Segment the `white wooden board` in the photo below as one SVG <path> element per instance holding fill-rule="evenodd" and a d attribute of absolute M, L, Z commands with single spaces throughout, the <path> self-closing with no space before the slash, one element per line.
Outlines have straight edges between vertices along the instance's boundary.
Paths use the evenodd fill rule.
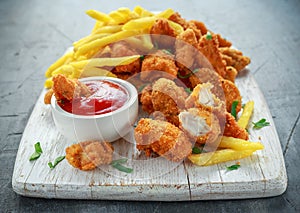
<path fill-rule="evenodd" d="M 38 100 L 23 134 L 16 159 L 12 182 L 13 188 L 16 193 L 26 196 L 34 197 L 74 199 L 144 200 L 173 201 L 221 199 L 236 199 L 275 196 L 281 194 L 285 191 L 287 184 L 286 171 L 279 139 L 270 112 L 262 94 L 253 77 L 245 69 L 236 82 L 243 96 L 243 102 L 254 99 L 255 109 L 252 120 L 257 121 L 264 117 L 270 122 L 271 126 L 256 130 L 250 129 L 250 141 L 261 141 L 266 149 L 257 152 L 251 157 L 239 160 L 241 167 L 237 170 L 226 172 L 226 166 L 234 165 L 236 161 L 224 163 L 207 167 L 198 167 L 187 161 L 179 164 L 172 163 L 162 158 L 157 158 L 151 161 L 143 161 L 143 156 L 135 149 L 135 145 L 124 140 L 120 140 L 113 143 L 117 153 L 130 159 L 129 164 L 135 171 L 131 174 L 122 173 L 108 166 L 101 167 L 93 171 L 80 171 L 70 166 L 66 160 L 62 161 L 55 169 L 50 170 L 47 163 L 54 160 L 57 156 L 64 155 L 66 147 L 73 143 L 62 136 L 55 128 L 51 114 L 50 106 L 43 105 L 44 90 Z M 41 142 L 43 153 L 39 159 L 33 162 L 28 160 L 34 149 L 34 145 L 37 141 Z M 121 158 L 116 155 L 116 159 Z"/>

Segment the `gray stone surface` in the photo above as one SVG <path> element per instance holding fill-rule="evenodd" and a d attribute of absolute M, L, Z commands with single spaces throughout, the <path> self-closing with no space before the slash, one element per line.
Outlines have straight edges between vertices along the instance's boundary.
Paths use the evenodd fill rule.
<path fill-rule="evenodd" d="M 55 212 L 183 212 L 284 212 L 300 212 L 300 188 L 299 155 L 300 127 L 299 121 L 300 113 L 300 2 L 296 0 L 276 1 L 261 1 L 257 0 L 249 1 L 199 1 L 195 0 L 185 1 L 153 1 L 148 0 L 140 1 L 125 0 L 105 1 L 56 0 L 48 1 L 29 0 L 25 1 L 11 0 L 0 0 L 0 157 L 0 200 L 1 212 L 36 212 L 40 211 Z M 287 190 L 283 195 L 272 198 L 220 201 L 174 202 L 142 202 L 108 201 L 63 200 L 52 200 L 22 197 L 14 193 L 11 186 L 11 181 L 16 153 L 24 129 L 33 107 L 43 87 L 45 69 L 71 45 L 73 41 L 78 39 L 87 34 L 92 28 L 94 22 L 83 12 L 88 9 L 97 9 L 104 12 L 108 12 L 122 6 L 133 8 L 136 4 L 155 11 L 170 7 L 180 12 L 184 18 L 203 20 L 211 30 L 220 33 L 233 42 L 235 46 L 251 57 L 252 62 L 249 67 L 264 94 L 274 119 L 284 153 L 289 181 Z"/>

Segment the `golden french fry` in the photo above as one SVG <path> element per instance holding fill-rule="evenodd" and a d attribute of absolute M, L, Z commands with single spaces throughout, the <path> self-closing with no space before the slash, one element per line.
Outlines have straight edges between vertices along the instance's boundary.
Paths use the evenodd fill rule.
<path fill-rule="evenodd" d="M 153 45 L 151 39 L 150 40 L 150 41 L 143 37 L 148 36 L 149 38 L 149 35 L 142 35 L 141 38 L 131 37 L 130 37 L 124 40 L 130 44 L 130 46 L 131 46 L 142 51 L 146 51 L 146 52 L 152 49 L 153 47 Z"/>
<path fill-rule="evenodd" d="M 58 68 L 63 65 L 69 60 L 73 57 L 74 52 L 73 51 L 69 51 L 60 58 L 49 67 L 45 73 L 45 76 L 48 78 L 52 76 L 52 72 Z"/>
<path fill-rule="evenodd" d="M 117 11 L 112 11 L 109 15 L 114 21 L 116 24 L 125 23 L 127 22 L 128 18 L 126 15 L 121 13 Z"/>
<path fill-rule="evenodd" d="M 53 85 L 52 77 L 48 78 L 45 80 L 44 87 L 48 89 L 52 87 Z"/>
<path fill-rule="evenodd" d="M 122 29 L 123 25 L 114 25 L 110 26 L 104 26 L 98 29 L 93 33 L 95 34 L 109 33 L 113 33 L 120 32 Z"/>
<path fill-rule="evenodd" d="M 176 31 L 177 35 L 181 34 L 184 30 L 182 26 L 172 21 L 168 20 L 169 25 Z"/>
<path fill-rule="evenodd" d="M 264 149 L 264 145 L 262 143 L 258 142 L 252 142 L 236 138 L 223 136 L 222 137 L 218 147 L 221 148 L 228 148 L 236 150 L 254 150 L 252 151 L 260 150 Z"/>
<path fill-rule="evenodd" d="M 95 33 L 95 31 L 104 26 L 104 22 L 96 21 L 96 22 L 93 28 L 91 33 L 93 33 L 91 34 Z"/>
<path fill-rule="evenodd" d="M 241 115 L 237 122 L 240 127 L 245 129 L 247 126 L 249 122 L 249 121 L 254 109 L 254 101 L 250 101 L 246 103 L 244 107 Z"/>
<path fill-rule="evenodd" d="M 229 161 L 241 159 L 246 157 L 251 156 L 254 151 L 252 150 L 239 150 L 225 149 L 221 149 L 223 150 L 218 150 L 214 152 L 203 153 L 199 154 L 192 154 L 189 156 L 188 157 L 190 161 L 194 164 L 201 166 L 207 166 L 224 162 Z"/>
<path fill-rule="evenodd" d="M 133 11 L 139 15 L 141 17 L 145 17 L 154 16 L 152 15 L 154 14 L 149 11 L 145 9 L 140 6 L 136 6 Z"/>
<path fill-rule="evenodd" d="M 95 76 L 102 76 L 113 77 L 117 77 L 116 75 L 111 72 L 107 70 L 95 67 L 88 67 L 84 69 L 83 69 L 79 77 L 80 78 Z"/>
<path fill-rule="evenodd" d="M 93 34 L 83 38 L 84 39 L 80 39 L 79 41 L 73 43 L 74 48 L 75 52 L 78 48 L 79 47 L 82 45 L 98 39 L 105 37 L 109 35 L 111 35 L 111 33 L 101 33 L 99 34 Z"/>
<path fill-rule="evenodd" d="M 74 67 L 76 69 L 82 69 L 85 67 L 98 67 L 109 66 L 113 66 L 126 65 L 131 63 L 136 60 L 141 56 L 139 55 L 135 55 L 131 56 L 128 56 L 112 58 L 94 58 L 86 60 L 75 62 L 70 63 L 70 65 Z"/>
<path fill-rule="evenodd" d="M 142 17 L 144 18 L 135 19 L 128 22 L 122 27 L 122 30 L 141 30 L 149 28 L 150 29 L 153 25 L 157 17 Z"/>
<path fill-rule="evenodd" d="M 161 18 L 165 18 L 168 19 L 173 13 L 174 15 L 174 10 L 173 10 L 170 8 L 167 9 L 161 12 L 154 16 Z"/>
<path fill-rule="evenodd" d="M 109 44 L 129 37 L 132 36 L 140 34 L 140 32 L 138 31 L 120 31 L 122 32 L 115 33 L 111 35 L 93 41 L 83 45 L 79 47 L 77 51 L 75 53 L 75 58 L 77 58 L 82 55 L 84 55 L 88 53 L 90 54 L 94 54 L 103 47 Z"/>
<path fill-rule="evenodd" d="M 106 23 L 113 22 L 113 19 L 108 15 L 104 13 L 94 10 L 87 10 L 86 13 L 88 15 L 94 19 L 96 19 L 98 21 Z"/>
<path fill-rule="evenodd" d="M 71 74 L 73 73 L 71 72 L 73 72 L 75 68 L 69 64 L 66 64 L 58 68 L 52 72 L 52 76 L 59 74 L 63 74 L 67 76 Z"/>

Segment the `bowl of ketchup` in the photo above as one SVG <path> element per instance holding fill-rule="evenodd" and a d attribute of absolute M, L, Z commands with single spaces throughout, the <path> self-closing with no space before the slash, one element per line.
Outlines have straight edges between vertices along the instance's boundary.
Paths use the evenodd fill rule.
<path fill-rule="evenodd" d="M 136 88 L 131 83 L 117 78 L 107 77 L 92 77 L 80 79 L 80 81 L 87 86 L 91 93 L 88 97 L 83 96 L 75 98 L 71 101 L 58 102 L 53 94 L 51 100 L 52 116 L 57 129 L 65 136 L 71 140 L 77 141 L 94 140 L 99 140 L 111 142 L 123 137 L 131 131 L 138 115 L 138 96 Z"/>

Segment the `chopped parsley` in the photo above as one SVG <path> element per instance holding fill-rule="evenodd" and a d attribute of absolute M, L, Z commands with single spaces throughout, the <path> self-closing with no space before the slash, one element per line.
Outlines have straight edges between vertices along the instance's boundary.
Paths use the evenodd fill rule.
<path fill-rule="evenodd" d="M 185 88 L 185 91 L 189 94 L 193 93 L 191 92 L 193 91 L 189 88 Z"/>
<path fill-rule="evenodd" d="M 237 116 L 236 109 L 238 105 L 239 102 L 237 101 L 233 101 L 231 108 L 231 114 L 236 120 Z"/>
<path fill-rule="evenodd" d="M 228 171 L 236 170 L 241 166 L 239 164 L 236 164 L 232 165 L 228 167 L 226 167 Z"/>
<path fill-rule="evenodd" d="M 198 154 L 202 153 L 202 149 L 201 149 L 198 147 L 193 147 L 192 152 L 194 154 Z"/>
<path fill-rule="evenodd" d="M 271 125 L 269 124 L 271 123 L 267 122 L 265 118 L 260 119 L 258 122 L 252 122 L 254 126 L 252 127 L 255 129 L 261 129 L 263 127 Z"/>
<path fill-rule="evenodd" d="M 41 146 L 40 147 L 40 142 L 38 142 L 34 145 L 35 151 L 35 152 L 30 156 L 29 161 L 32 161 L 38 159 L 43 152 Z"/>
<path fill-rule="evenodd" d="M 184 79 L 188 78 L 192 75 L 198 72 L 200 69 L 196 69 L 191 72 L 183 76 L 184 75 L 181 75 L 178 71 L 178 77 L 182 79 Z"/>
<path fill-rule="evenodd" d="M 122 164 L 126 163 L 128 159 L 124 158 L 125 159 L 120 159 L 112 161 L 110 165 L 115 168 L 122 172 L 129 173 L 130 173 L 134 170 L 131 168 L 129 168 L 122 165 Z"/>
<path fill-rule="evenodd" d="M 51 169 L 54 169 L 58 163 L 59 163 L 66 158 L 64 157 L 66 156 L 60 156 L 55 159 L 53 165 L 52 162 L 49 162 L 48 165 Z"/>
<path fill-rule="evenodd" d="M 140 55 L 140 60 L 142 60 L 143 61 L 145 57 L 144 55 Z"/>
<path fill-rule="evenodd" d="M 206 37 L 207 40 L 211 40 L 212 38 L 212 36 L 210 32 L 207 32 Z"/>

